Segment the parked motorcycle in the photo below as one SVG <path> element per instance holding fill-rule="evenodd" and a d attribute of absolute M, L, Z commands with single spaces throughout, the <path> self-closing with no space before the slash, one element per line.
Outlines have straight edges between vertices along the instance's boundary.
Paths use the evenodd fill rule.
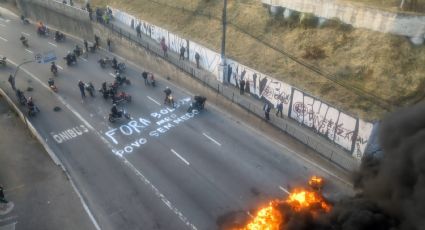
<path fill-rule="evenodd" d="M 85 87 L 86 91 L 90 94 L 91 97 L 94 97 L 94 93 L 95 89 L 93 84 L 91 83 L 93 82 L 88 82 L 90 83 L 85 83 Z"/>
<path fill-rule="evenodd" d="M 191 103 L 187 111 L 189 113 L 190 113 L 194 110 L 200 111 L 204 109 L 205 103 L 207 99 L 206 97 L 200 96 L 195 96 L 193 101 Z"/>
<path fill-rule="evenodd" d="M 77 62 L 77 58 L 75 54 L 71 53 L 68 54 L 68 55 L 63 58 L 65 59 L 68 66 L 75 65 Z"/>
<path fill-rule="evenodd" d="M 125 102 L 130 103 L 132 100 L 132 96 L 130 94 L 123 92 L 121 92 L 117 94 L 112 98 L 112 102 L 115 104 L 118 104 L 122 102 Z"/>
<path fill-rule="evenodd" d="M 65 34 L 62 33 L 58 31 L 55 33 L 54 40 L 57 42 L 65 41 L 66 37 Z"/>
<path fill-rule="evenodd" d="M 166 97 L 164 102 L 167 106 L 167 104 L 173 107 L 174 109 L 175 105 L 174 100 L 172 95 L 171 94 L 167 96 Z"/>
<path fill-rule="evenodd" d="M 27 104 L 27 100 L 24 94 L 25 93 L 20 90 L 18 88 L 16 91 L 16 95 L 18 100 L 21 105 L 25 105 Z"/>
<path fill-rule="evenodd" d="M 116 122 L 116 121 L 124 118 L 128 119 L 132 118 L 130 117 L 130 113 L 129 115 L 125 110 L 121 110 L 120 113 L 122 115 L 114 115 L 111 113 L 110 112 L 108 120 L 112 123 Z"/>

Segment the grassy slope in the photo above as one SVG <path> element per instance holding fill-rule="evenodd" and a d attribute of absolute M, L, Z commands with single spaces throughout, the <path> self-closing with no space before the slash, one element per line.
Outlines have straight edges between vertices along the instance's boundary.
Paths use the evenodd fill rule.
<path fill-rule="evenodd" d="M 305 29 L 298 27 L 293 28 L 280 21 L 271 18 L 258 0 L 235 0 L 228 3 L 228 19 L 232 22 L 265 42 L 287 51 L 301 59 L 317 66 L 334 76 L 345 84 L 352 85 L 385 99 L 402 105 L 406 105 L 425 96 L 424 88 L 425 84 L 425 46 L 414 47 L 405 38 L 359 29 L 347 31 L 334 28 L 310 29 Z M 381 117 L 386 111 L 369 100 L 357 95 L 353 92 L 307 70 L 276 51 L 265 46 L 260 42 L 239 31 L 233 26 L 228 27 L 228 55 L 244 64 L 316 95 L 344 110 L 367 120 L 373 120 Z M 148 0 L 92 0 L 93 5 L 103 5 L 107 4 L 131 13 L 145 20 L 161 26 L 182 36 L 198 42 L 216 51 L 220 50 L 221 28 L 220 22 L 216 20 L 161 5 Z M 210 14 L 219 18 L 222 10 L 222 0 L 155 0 L 169 5 L 182 6 L 198 13 Z M 313 46 L 321 47 L 325 52 L 326 57 L 319 60 L 308 60 L 302 59 L 305 49 Z"/>

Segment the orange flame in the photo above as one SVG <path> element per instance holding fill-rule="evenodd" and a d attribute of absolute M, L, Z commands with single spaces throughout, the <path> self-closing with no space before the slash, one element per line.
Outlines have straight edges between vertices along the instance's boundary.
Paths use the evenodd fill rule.
<path fill-rule="evenodd" d="M 326 202 L 321 194 L 317 193 L 319 192 L 323 185 L 323 179 L 314 175 L 309 181 L 309 185 L 311 186 L 312 190 L 296 189 L 290 194 L 286 200 L 282 201 L 277 200 L 269 202 L 268 206 L 260 209 L 256 214 L 252 221 L 247 224 L 242 230 L 279 230 L 285 223 L 285 218 L 284 214 L 279 211 L 277 207 L 280 204 L 285 204 L 289 205 L 294 212 L 307 211 L 311 213 L 315 216 L 319 212 L 329 212 L 331 209 L 331 205 Z"/>

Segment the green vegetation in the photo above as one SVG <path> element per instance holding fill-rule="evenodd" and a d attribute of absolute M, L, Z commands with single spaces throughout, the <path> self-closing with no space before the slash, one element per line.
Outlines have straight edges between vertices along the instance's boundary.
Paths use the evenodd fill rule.
<path fill-rule="evenodd" d="M 308 15 L 302 19 L 309 22 L 303 26 L 299 25 L 302 14 L 295 15 L 288 20 L 281 17 L 274 18 L 270 16 L 259 0 L 228 0 L 228 34 L 227 55 L 244 64 L 311 93 L 340 108 L 367 120 L 379 119 L 388 110 L 378 105 L 381 100 L 400 106 L 415 103 L 425 97 L 425 46 L 414 47 L 406 38 L 362 29 L 355 29 L 337 20 L 328 20 L 322 28 L 312 27 L 311 19 L 316 20 L 314 16 Z M 154 0 L 92 0 L 92 5 L 103 6 L 107 4 L 126 11 L 140 18 L 165 28 L 175 33 L 204 45 L 215 51 L 220 51 L 221 27 L 220 18 L 223 5 L 221 0 Z M 282 54 L 282 50 L 321 70 L 328 78 L 311 71 Z M 376 95 L 374 101 L 362 96 L 358 91 Z"/>

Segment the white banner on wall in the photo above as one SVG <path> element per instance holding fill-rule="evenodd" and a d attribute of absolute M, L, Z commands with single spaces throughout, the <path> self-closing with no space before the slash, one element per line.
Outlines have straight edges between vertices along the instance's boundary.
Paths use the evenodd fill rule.
<path fill-rule="evenodd" d="M 228 82 L 233 85 L 239 85 L 241 79 L 248 83 L 246 91 L 251 94 L 255 95 L 259 98 L 265 99 L 275 106 L 280 102 L 283 102 L 283 114 L 312 129 L 326 137 L 331 141 L 351 152 L 354 158 L 360 160 L 363 156 L 373 128 L 373 124 L 354 118 L 323 102 L 313 97 L 306 95 L 302 92 L 283 82 L 254 70 L 231 59 L 227 59 L 228 71 L 224 78 L 224 82 Z M 181 45 L 187 48 L 187 42 L 189 42 L 189 61 L 196 63 L 195 54 L 199 52 L 200 58 L 200 67 L 212 73 L 217 77 L 221 58 L 220 54 L 194 42 L 185 39 L 162 28 L 138 19 L 124 12 L 111 8 L 115 19 L 131 27 L 132 19 L 135 26 L 141 22 L 141 32 L 159 43 L 162 38 L 165 38 L 166 43 L 171 51 L 179 53 Z M 292 105 L 291 112 L 289 115 L 289 107 L 292 99 Z M 294 90 L 292 98 L 290 96 Z M 358 125 L 358 131 L 355 129 Z"/>

